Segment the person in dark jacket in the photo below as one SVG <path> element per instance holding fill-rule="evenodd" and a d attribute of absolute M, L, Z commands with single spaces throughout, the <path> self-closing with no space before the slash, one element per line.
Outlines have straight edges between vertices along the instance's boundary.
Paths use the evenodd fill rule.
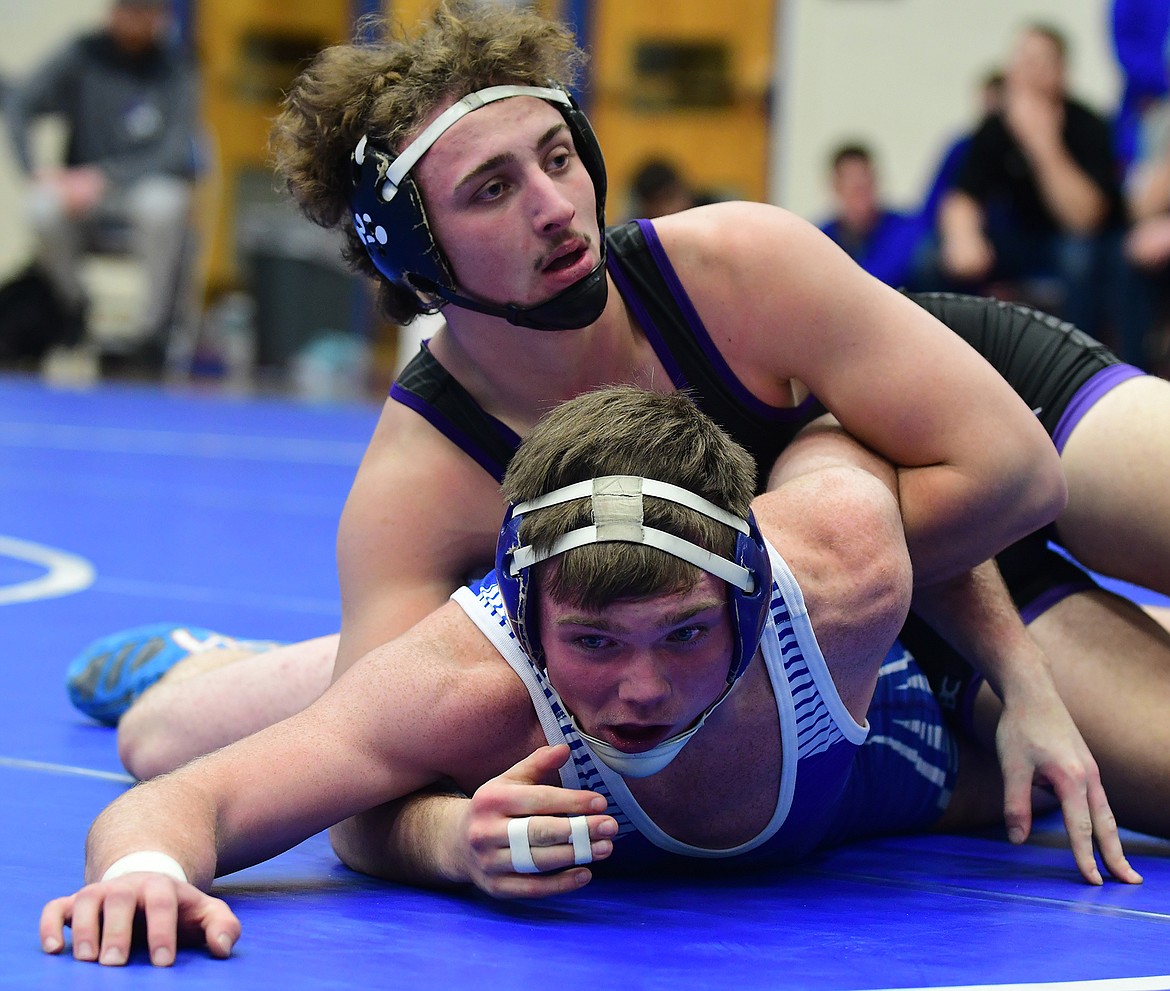
<path fill-rule="evenodd" d="M 170 314 L 188 222 L 193 182 L 197 172 L 199 136 L 196 70 L 187 53 L 176 43 L 169 0 L 115 0 L 102 27 L 72 39 L 22 82 L 14 83 L 6 101 L 7 120 L 16 159 L 31 185 L 27 199 L 37 258 L 81 330 L 87 302 L 79 271 L 81 253 L 97 244 L 118 245 L 142 260 L 149 289 L 140 327 L 142 338 L 162 336 Z M 51 164 L 36 161 L 30 130 L 37 118 L 51 114 L 63 120 L 66 138 L 62 161 Z"/>

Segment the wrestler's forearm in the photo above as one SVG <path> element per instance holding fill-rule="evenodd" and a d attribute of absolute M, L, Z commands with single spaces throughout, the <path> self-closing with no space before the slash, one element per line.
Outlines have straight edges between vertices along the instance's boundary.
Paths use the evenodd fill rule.
<path fill-rule="evenodd" d="M 988 458 L 972 452 L 962 466 L 949 464 L 899 469 L 899 501 L 917 589 L 960 578 L 1018 540 L 1052 522 L 1064 508 L 1068 495 L 1058 457 L 1042 431 L 1035 444 L 1018 444 L 1009 455 L 1005 446 L 984 445 L 997 456 Z"/>
<path fill-rule="evenodd" d="M 387 880 L 429 887 L 445 886 L 466 881 L 465 873 L 460 870 L 456 859 L 458 847 L 450 838 L 452 818 L 465 798 L 459 793 L 436 787 L 362 813 L 334 826 L 330 831 L 331 844 L 339 859 L 353 870 Z"/>
<path fill-rule="evenodd" d="M 1066 490 L 1059 458 L 1046 435 L 1032 417 L 1021 422 L 1022 430 L 993 446 L 982 443 L 969 444 L 955 456 L 963 467 L 950 464 L 898 469 L 859 442 L 828 414 L 805 427 L 781 455 L 769 476 L 768 489 L 774 489 L 800 475 L 830 465 L 846 465 L 861 468 L 890 487 L 899 504 L 907 547 L 912 558 L 916 587 L 924 588 L 964 576 L 1017 540 L 1051 522 L 1065 506 Z"/>
<path fill-rule="evenodd" d="M 913 610 L 972 664 L 985 678 L 1001 699 L 1011 697 L 1037 684 L 1047 685 L 1049 679 L 1046 658 L 1027 631 L 994 562 L 988 561 L 953 579 L 915 588 Z"/>
<path fill-rule="evenodd" d="M 171 858 L 179 865 L 189 882 L 205 890 L 209 888 L 216 873 L 216 809 L 202 790 L 179 777 L 173 775 L 151 782 L 137 785 L 106 808 L 92 824 L 87 838 L 85 876 L 86 883 L 99 882 L 110 867 L 125 856 L 142 852 L 161 853 Z"/>

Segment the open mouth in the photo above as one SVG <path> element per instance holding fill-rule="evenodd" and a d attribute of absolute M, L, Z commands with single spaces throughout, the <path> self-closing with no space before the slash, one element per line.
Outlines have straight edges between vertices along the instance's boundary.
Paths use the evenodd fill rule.
<path fill-rule="evenodd" d="M 573 267 L 583 256 L 587 250 L 586 246 L 582 246 L 574 250 L 568 252 L 555 258 L 546 265 L 544 269 L 545 273 L 556 273 Z"/>
<path fill-rule="evenodd" d="M 667 737 L 670 726 L 660 725 L 651 725 L 623 724 L 616 726 L 609 727 L 609 732 L 615 746 L 622 751 L 633 753 L 648 750 Z"/>

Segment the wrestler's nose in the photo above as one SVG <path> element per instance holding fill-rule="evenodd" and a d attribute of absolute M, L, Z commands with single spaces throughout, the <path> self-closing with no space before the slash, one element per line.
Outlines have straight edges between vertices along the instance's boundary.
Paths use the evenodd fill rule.
<path fill-rule="evenodd" d="M 570 226 L 575 216 L 576 210 L 561 183 L 555 177 L 541 173 L 533 183 L 532 194 L 532 207 L 535 227 L 542 233 L 552 233 Z"/>
<path fill-rule="evenodd" d="M 648 707 L 660 703 L 671 695 L 671 685 L 663 666 L 651 650 L 639 650 L 631 653 L 624 668 L 619 690 L 619 697 L 623 702 L 641 707 Z"/>

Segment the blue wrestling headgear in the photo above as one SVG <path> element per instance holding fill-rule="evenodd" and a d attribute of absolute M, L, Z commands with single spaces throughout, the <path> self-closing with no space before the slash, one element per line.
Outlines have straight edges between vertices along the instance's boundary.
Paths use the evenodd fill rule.
<path fill-rule="evenodd" d="M 599 318 L 606 304 L 608 289 L 605 268 L 606 252 L 604 214 L 607 182 L 602 152 L 590 124 L 571 96 L 563 88 L 520 85 L 493 86 L 469 94 L 445 110 L 397 156 L 370 143 L 364 135 L 353 152 L 353 188 L 350 198 L 357 233 L 376 269 L 387 279 L 417 295 L 422 293 L 475 311 L 504 318 L 514 325 L 541 330 L 561 330 L 585 327 Z M 518 96 L 535 96 L 556 107 L 566 121 L 577 152 L 595 187 L 601 259 L 590 274 L 544 302 L 530 307 L 494 304 L 460 295 L 448 261 L 430 229 L 421 192 L 410 173 L 421 157 L 448 128 L 471 112 L 491 102 Z M 436 307 L 420 299 L 420 304 L 432 312 Z"/>
<path fill-rule="evenodd" d="M 614 475 L 572 484 L 508 508 L 497 545 L 496 562 L 497 580 L 509 622 L 524 650 L 537 662 L 543 659 L 534 612 L 530 610 L 532 565 L 574 548 L 602 542 L 628 542 L 651 546 L 682 559 L 724 580 L 730 588 L 729 601 L 733 626 L 733 647 L 725 689 L 687 729 L 643 752 L 627 753 L 587 733 L 565 707 L 579 735 L 606 765 L 626 777 L 647 777 L 669 764 L 728 695 L 755 655 L 763 632 L 771 596 L 772 576 L 768 552 L 751 513 L 745 520 L 678 486 L 637 476 Z M 734 558 L 725 558 L 678 536 L 643 524 L 643 495 L 665 499 L 695 511 L 737 530 Z M 523 544 L 518 533 L 524 513 L 581 498 L 591 498 L 594 523 L 562 534 L 545 552 Z"/>
<path fill-rule="evenodd" d="M 729 586 L 735 642 L 727 679 L 731 685 L 744 673 L 759 644 L 771 595 L 772 573 L 767 550 L 751 513 L 744 520 L 688 490 L 672 484 L 636 476 L 613 475 L 576 483 L 508 508 L 498 541 L 496 556 L 497 577 L 508 618 L 523 649 L 538 662 L 543 657 L 534 615 L 529 615 L 531 566 L 571 549 L 593 543 L 622 542 L 642 544 L 660 549 L 724 580 Z M 673 534 L 643 525 L 643 496 L 658 497 L 693 510 L 737 530 L 734 558 L 727 559 Z M 594 524 L 562 534 L 547 551 L 537 552 L 532 545 L 522 545 L 519 534 L 521 521 L 525 513 L 581 498 L 591 498 Z"/>

